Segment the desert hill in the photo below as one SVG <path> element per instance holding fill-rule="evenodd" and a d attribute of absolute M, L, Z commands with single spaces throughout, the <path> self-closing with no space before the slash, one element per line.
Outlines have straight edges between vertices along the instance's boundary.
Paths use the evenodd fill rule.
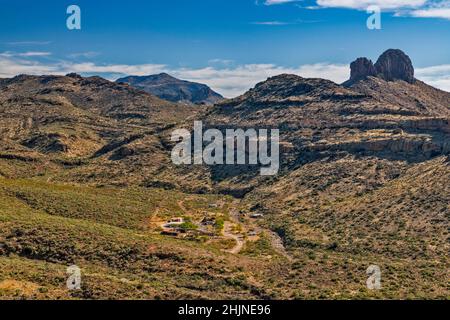
<path fill-rule="evenodd" d="M 116 80 L 117 83 L 125 83 L 161 98 L 162 99 L 174 102 L 212 105 L 224 99 L 221 95 L 215 92 L 206 85 L 198 83 L 177 79 L 165 73 L 147 76 L 130 76 Z"/>

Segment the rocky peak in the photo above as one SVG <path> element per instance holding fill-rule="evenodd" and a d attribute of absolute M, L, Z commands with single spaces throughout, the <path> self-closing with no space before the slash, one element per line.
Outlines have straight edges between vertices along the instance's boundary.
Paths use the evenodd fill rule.
<path fill-rule="evenodd" d="M 412 84 L 415 80 L 414 75 L 414 68 L 411 59 L 403 51 L 396 49 L 390 49 L 383 53 L 379 58 L 375 65 L 378 75 L 382 78 L 387 81 L 403 80 Z"/>
<path fill-rule="evenodd" d="M 374 66 L 371 60 L 364 58 L 359 58 L 351 63 L 351 75 L 350 80 L 343 84 L 346 85 L 350 85 L 360 80 L 362 80 L 370 76 L 374 76 L 387 81 L 403 80 L 409 83 L 413 83 L 415 82 L 413 65 L 410 58 L 402 51 L 397 49 L 389 49 L 380 56 Z"/>
<path fill-rule="evenodd" d="M 351 63 L 351 76 L 350 80 L 352 81 L 356 81 L 362 79 L 363 79 L 369 76 L 375 76 L 377 75 L 377 71 L 372 61 L 366 58 L 358 58 L 358 59 Z"/>

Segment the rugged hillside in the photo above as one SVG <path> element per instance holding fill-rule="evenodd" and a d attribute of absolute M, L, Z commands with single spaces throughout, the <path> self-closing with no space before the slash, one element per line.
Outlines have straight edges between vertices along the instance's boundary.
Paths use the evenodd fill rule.
<path fill-rule="evenodd" d="M 221 95 L 215 92 L 206 85 L 182 80 L 173 77 L 165 73 L 162 73 L 157 75 L 143 76 L 130 76 L 119 79 L 115 82 L 122 83 L 126 83 L 133 87 L 143 90 L 162 99 L 174 102 L 201 104 L 214 104 L 224 99 Z"/>
<path fill-rule="evenodd" d="M 173 123 L 182 118 L 193 111 L 182 106 L 165 101 L 122 84 L 117 84 L 98 77 L 83 78 L 75 74 L 70 74 L 64 77 L 60 76 L 29 76 L 23 75 L 10 79 L 0 80 L 1 98 L 2 106 L 5 110 L 20 111 L 26 116 L 36 116 L 41 113 L 42 118 L 50 116 L 46 113 L 52 110 L 59 112 L 68 112 L 70 108 L 92 113 L 96 116 L 102 116 L 128 123 L 149 125 Z"/>
<path fill-rule="evenodd" d="M 424 259 L 424 265 L 436 272 L 448 272 L 448 231 L 450 215 L 450 168 L 449 164 L 450 144 L 450 94 L 431 87 L 417 80 L 405 81 L 409 76 L 389 69 L 389 66 L 410 72 L 412 66 L 400 67 L 405 60 L 402 53 L 397 61 L 386 62 L 384 72 L 403 78 L 388 80 L 381 74 L 362 76 L 341 86 L 322 79 L 306 79 L 292 75 L 282 75 L 268 79 L 240 97 L 220 103 L 207 117 L 209 124 L 214 127 L 224 123 L 233 127 L 280 128 L 282 137 L 282 170 L 280 175 L 269 179 L 259 178 L 256 171 L 238 175 L 233 168 L 223 166 L 218 183 L 231 189 L 245 190 L 244 203 L 249 213 L 263 213 L 265 217 L 261 224 L 279 234 L 290 253 L 294 256 L 305 250 L 313 252 L 330 251 L 342 253 L 349 257 L 353 255 L 377 255 L 379 259 L 407 259 Z M 407 268 L 413 273 L 419 270 L 411 265 Z M 448 292 L 439 284 L 441 292 Z M 395 59 L 390 50 L 389 59 Z M 437 266 L 430 261 L 440 261 Z"/>
<path fill-rule="evenodd" d="M 70 175 L 71 170 L 79 170 L 85 173 L 80 179 L 89 179 L 96 184 L 104 181 L 97 176 L 103 176 L 106 183 L 114 182 L 114 160 L 121 159 L 140 153 L 145 155 L 143 162 L 159 164 L 162 147 L 157 137 L 157 133 L 173 126 L 196 114 L 201 108 L 171 103 L 125 85 L 113 83 L 98 77 L 85 78 L 73 74 L 66 76 L 20 76 L 10 79 L 0 80 L 0 128 L 3 143 L 0 152 L 0 158 L 8 160 L 19 161 L 25 166 L 9 165 L 10 161 L 5 162 L 7 169 L 2 174 L 6 176 L 30 176 L 31 172 L 40 173 L 49 170 L 55 170 L 63 176 Z M 135 162 L 131 170 L 138 171 L 140 166 Z M 78 176 L 72 176 L 68 179 L 75 182 Z M 38 166 L 30 165 L 34 162 L 39 162 Z M 25 169 L 20 172 L 17 167 Z"/>
<path fill-rule="evenodd" d="M 169 103 L 128 85 L 113 83 L 99 78 L 22 76 L 0 80 L 0 129 L 3 135 L 0 156 L 0 297 L 9 298 L 281 298 L 448 298 L 450 195 L 450 94 L 433 88 L 411 77 L 415 73 L 408 57 L 396 50 L 389 50 L 375 65 L 365 58 L 352 63 L 351 80 L 342 85 L 321 79 L 307 79 L 293 75 L 280 75 L 258 84 L 242 96 L 207 107 Z M 281 132 L 281 171 L 275 177 L 261 177 L 256 166 L 176 166 L 170 161 L 171 135 L 174 128 L 192 128 L 193 120 L 202 120 L 207 128 L 278 128 Z M 75 263 L 86 273 L 83 291 L 71 292 L 65 288 L 65 267 Z M 365 286 L 367 266 L 379 264 L 383 275 L 381 291 L 368 291 Z M 183 217 L 182 232 L 168 230 L 164 223 L 176 217 Z"/>
<path fill-rule="evenodd" d="M 343 86 L 321 79 L 307 79 L 293 75 L 282 75 L 268 79 L 240 97 L 220 103 L 206 116 L 206 121 L 211 127 L 270 128 L 277 128 L 281 130 L 283 172 L 287 174 L 306 164 L 325 159 L 337 159 L 348 156 L 353 157 L 374 157 L 391 161 L 402 161 L 408 163 L 416 163 L 448 155 L 450 150 L 450 114 L 450 94 L 433 88 L 417 80 L 410 83 L 403 80 L 385 81 L 382 76 L 355 76 L 359 69 L 356 62 L 352 64 L 352 76 L 359 80 L 348 82 Z M 382 72 L 392 73 L 407 79 L 411 74 L 401 76 L 400 71 L 410 72 L 412 66 L 398 67 L 407 60 L 405 54 L 390 50 L 380 58 L 384 65 L 400 69 L 396 71 L 388 70 Z M 266 180 L 236 178 L 235 171 L 228 166 L 223 168 L 221 184 L 229 182 L 229 187 L 242 188 L 246 185 L 252 188 L 260 183 L 266 184 Z M 395 61 L 385 62 L 387 56 Z M 398 53 L 398 62 L 394 59 Z"/>
<path fill-rule="evenodd" d="M 378 103 L 389 104 L 400 107 L 407 110 L 410 114 L 425 115 L 436 117 L 449 117 L 450 94 L 432 87 L 414 78 L 414 68 L 409 57 L 400 50 L 387 50 L 379 59 L 375 65 L 371 61 L 366 58 L 359 58 L 351 64 L 351 79 L 344 83 L 344 86 L 375 99 Z"/>
<path fill-rule="evenodd" d="M 449 138 L 450 129 L 449 122 L 449 94 L 430 87 L 420 82 L 410 84 L 403 81 L 390 82 L 372 77 L 346 88 L 325 80 L 317 79 L 306 79 L 292 75 L 282 75 L 269 79 L 242 96 L 219 104 L 206 118 L 211 127 L 224 127 L 228 126 L 246 128 L 281 128 L 283 170 L 289 171 L 307 163 L 325 158 L 345 155 L 360 156 L 374 156 L 385 159 L 413 162 L 428 160 L 441 155 L 447 155 L 450 149 Z M 231 172 L 230 168 L 223 168 Z M 422 103 L 418 104 L 420 98 Z"/>

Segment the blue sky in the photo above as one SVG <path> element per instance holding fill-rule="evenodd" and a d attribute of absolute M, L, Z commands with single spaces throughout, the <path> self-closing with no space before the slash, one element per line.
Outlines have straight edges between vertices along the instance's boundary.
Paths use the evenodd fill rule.
<path fill-rule="evenodd" d="M 62 74 L 73 71 L 86 75 L 96 74 L 112 79 L 128 74 L 142 75 L 160 72 L 168 72 L 182 78 L 206 83 L 228 97 L 238 95 L 269 76 L 285 72 L 298 74 L 307 77 L 323 77 L 338 82 L 344 81 L 349 73 L 348 64 L 357 57 L 366 56 L 374 60 L 387 48 L 400 48 L 410 55 L 417 69 L 418 77 L 436 86 L 450 91 L 450 0 L 314 0 L 131 0 L 127 1 L 83 0 L 57 0 L 23 1 L 1 0 L 0 21 L 0 77 L 9 77 L 20 73 L 39 74 Z M 380 5 L 382 12 L 382 30 L 370 30 L 366 27 L 367 7 L 372 4 Z M 74 3 L 81 8 L 81 30 L 68 30 L 66 26 L 66 8 Z"/>

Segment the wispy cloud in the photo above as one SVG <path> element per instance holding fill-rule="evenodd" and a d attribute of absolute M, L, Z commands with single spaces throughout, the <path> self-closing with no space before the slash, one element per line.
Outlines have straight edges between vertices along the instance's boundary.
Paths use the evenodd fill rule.
<path fill-rule="evenodd" d="M 406 16 L 418 18 L 435 18 L 450 19 L 450 0 L 317 0 L 315 5 L 302 6 L 296 5 L 303 9 L 312 9 L 341 8 L 361 10 L 365 10 L 370 6 L 378 6 L 384 10 L 394 12 L 396 16 Z M 266 0 L 263 4 L 272 5 L 283 4 L 298 1 L 292 0 Z"/>
<path fill-rule="evenodd" d="M 7 42 L 4 44 L 11 46 L 38 46 L 47 45 L 51 44 L 51 41 L 18 41 L 14 42 Z"/>
<path fill-rule="evenodd" d="M 287 3 L 294 2 L 298 2 L 303 0 L 265 0 L 264 3 L 266 5 L 274 5 Z"/>
<path fill-rule="evenodd" d="M 61 63 L 56 66 L 60 69 L 61 73 L 67 73 L 71 72 L 87 74 L 98 74 L 106 76 L 110 78 L 119 77 L 125 75 L 135 75 L 140 76 L 163 72 L 168 70 L 165 65 L 153 64 L 141 64 L 137 65 L 117 64 L 113 64 L 109 65 L 107 64 L 101 65 L 91 62 L 79 63 L 65 62 Z"/>
<path fill-rule="evenodd" d="M 436 8 L 429 8 L 431 9 L 416 10 L 411 12 L 410 15 L 414 17 L 425 18 L 438 18 L 449 19 L 450 21 L 450 8 L 445 9 L 445 8 L 440 9 Z"/>
<path fill-rule="evenodd" d="M 208 62 L 209 65 L 218 66 L 229 66 L 234 64 L 235 62 L 236 61 L 229 59 L 225 59 L 217 58 L 215 59 L 210 59 Z"/>
<path fill-rule="evenodd" d="M 308 20 L 298 19 L 294 21 L 267 21 L 253 22 L 251 23 L 255 25 L 272 26 L 276 26 L 293 25 L 302 24 L 319 23 L 324 21 L 322 20 Z"/>
<path fill-rule="evenodd" d="M 364 10 L 373 5 L 378 6 L 383 9 L 390 9 L 411 8 L 415 8 L 420 7 L 426 4 L 427 0 L 317 0 L 317 5 L 322 7 L 333 8 L 344 8 L 359 9 Z"/>
<path fill-rule="evenodd" d="M 258 22 L 253 22 L 250 24 L 258 25 L 275 26 L 279 26 L 292 24 L 292 23 L 280 21 L 260 21 Z"/>
<path fill-rule="evenodd" d="M 413 17 L 424 18 L 441 18 L 450 20 L 450 0 L 444 0 L 442 1 L 435 1 L 428 3 L 425 7 L 415 10 L 408 12 L 407 14 Z"/>
<path fill-rule="evenodd" d="M 365 10 L 370 6 L 375 5 L 385 9 L 411 8 L 415 8 L 420 7 L 424 5 L 428 2 L 433 2 L 433 0 L 429 1 L 430 0 L 316 0 L 316 6 L 308 6 L 304 8 L 316 8 L 320 7 L 331 8 L 342 8 L 361 9 Z M 263 3 L 266 5 L 276 5 L 296 2 L 300 2 L 302 0 L 265 0 Z"/>
<path fill-rule="evenodd" d="M 39 75 L 46 74 L 63 75 L 72 72 L 87 74 L 91 74 L 108 75 L 109 77 L 120 76 L 127 74 L 146 75 L 161 72 L 167 69 L 166 65 L 152 64 L 129 65 L 123 64 L 97 64 L 92 62 L 76 63 L 69 61 L 60 61 L 54 62 L 46 61 L 44 62 L 36 60 L 36 56 L 12 55 L 8 53 L 0 53 L 0 77 L 5 78 L 12 77 L 21 74 Z"/>
<path fill-rule="evenodd" d="M 29 52 L 19 53 L 18 56 L 25 57 L 38 57 L 49 56 L 52 54 L 49 52 L 41 52 L 31 51 L 33 52 Z"/>
<path fill-rule="evenodd" d="M 0 55 L 0 78 L 6 78 L 14 76 L 20 74 L 30 74 L 34 75 L 38 74 L 63 74 L 59 71 L 59 67 L 55 65 L 49 65 L 45 64 L 35 61 L 29 61 L 29 60 L 7 57 Z"/>
<path fill-rule="evenodd" d="M 87 52 L 81 52 L 73 53 L 68 55 L 69 58 L 92 58 L 97 56 L 101 54 L 98 52 L 93 51 L 89 51 Z"/>
<path fill-rule="evenodd" d="M 450 64 L 441 65 L 415 69 L 417 70 L 415 72 L 417 78 L 437 88 L 450 92 Z"/>
<path fill-rule="evenodd" d="M 0 53 L 0 56 L 5 57 L 39 57 L 50 56 L 51 54 L 51 52 L 42 52 L 36 51 L 22 52 L 20 53 L 7 51 L 7 52 Z"/>

